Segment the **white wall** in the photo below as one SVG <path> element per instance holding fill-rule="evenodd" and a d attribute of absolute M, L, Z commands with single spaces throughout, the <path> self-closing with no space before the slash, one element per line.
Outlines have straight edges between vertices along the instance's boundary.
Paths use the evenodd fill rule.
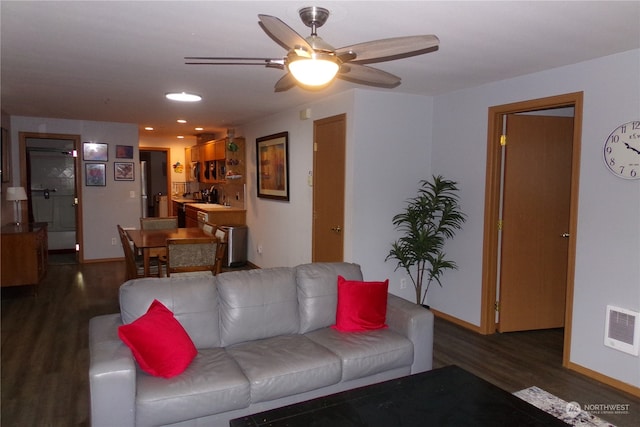
<path fill-rule="evenodd" d="M 350 252 L 345 252 L 353 261 L 360 264 L 366 280 L 383 280 L 389 277 L 391 292 L 415 302 L 415 292 L 409 278 L 407 288 L 401 290 L 399 286 L 400 279 L 407 277 L 403 269 L 394 272 L 396 261 L 385 261 L 393 243 L 399 236 L 392 223 L 392 218 L 404 209 L 407 199 L 416 195 L 420 180 L 429 178 L 431 174 L 432 126 L 433 99 L 429 97 L 405 95 L 389 92 L 357 90 L 353 122 L 353 136 L 350 142 L 353 146 L 353 156 L 349 168 L 353 184 L 346 196 L 352 200 L 352 209 L 348 210 L 351 223 L 353 244 Z"/>
<path fill-rule="evenodd" d="M 575 363 L 632 385 L 640 386 L 640 359 L 603 346 L 605 309 L 608 303 L 640 312 L 640 180 L 628 181 L 617 178 L 606 169 L 602 157 L 603 144 L 610 133 L 620 124 L 640 118 L 640 49 L 624 53 L 436 97 L 435 101 L 432 163 L 434 172 L 444 174 L 460 183 L 463 209 L 469 217 L 463 229 L 447 247 L 447 253 L 458 262 L 460 269 L 444 275 L 445 287 L 430 290 L 430 304 L 439 310 L 476 325 L 480 323 L 481 266 L 487 125 L 487 109 L 492 106 L 580 91 L 584 92 L 577 245 L 574 288 L 572 341 L 570 360 Z"/>
<path fill-rule="evenodd" d="M 306 105 L 277 114 L 243 126 L 243 135 L 246 139 L 247 165 L 247 192 L 246 196 L 247 214 L 247 224 L 249 228 L 248 255 L 249 261 L 262 267 L 289 266 L 310 262 L 311 258 L 311 228 L 312 188 L 308 186 L 308 173 L 312 171 L 313 151 L 313 120 L 340 114 L 346 112 L 349 119 L 353 108 L 353 92 L 348 92 L 310 105 Z M 256 139 L 265 136 L 285 131 L 289 132 L 289 178 L 290 198 L 289 202 L 258 198 L 256 190 Z M 311 108 L 312 119 L 300 120 L 298 111 L 304 108 Z M 262 246 L 262 254 L 257 253 L 257 246 Z"/>
<path fill-rule="evenodd" d="M 390 219 L 401 210 L 405 200 L 415 194 L 418 181 L 430 175 L 429 153 L 431 149 L 431 125 L 432 100 L 428 97 L 402 95 L 390 92 L 362 90 L 354 90 L 276 115 L 244 126 L 248 149 L 248 202 L 247 221 L 249 229 L 249 261 L 262 267 L 291 266 L 311 261 L 312 189 L 306 181 L 313 162 L 312 140 L 314 120 L 347 113 L 346 193 L 344 234 L 345 242 L 345 260 L 361 264 L 366 279 L 373 280 L 391 278 L 391 291 L 413 300 L 412 289 L 399 290 L 399 279 L 405 276 L 400 272 L 394 273 L 395 263 L 384 261 L 396 234 Z M 290 202 L 257 199 L 255 187 L 255 138 L 283 131 L 289 131 L 290 171 Z M 311 108 L 312 120 L 299 121 L 299 110 L 303 108 Z M 257 245 L 262 246 L 262 254 L 257 253 Z"/>
<path fill-rule="evenodd" d="M 140 213 L 140 181 L 114 181 L 113 176 L 116 145 L 130 145 L 134 147 L 134 157 L 133 162 L 138 163 L 138 130 L 135 124 L 112 123 L 15 116 L 11 116 L 12 165 L 19 165 L 19 132 L 30 132 L 81 135 L 81 142 L 97 142 L 109 144 L 108 161 L 106 167 L 106 187 L 87 187 L 84 183 L 84 160 L 81 171 L 75 171 L 82 174 L 83 180 L 82 191 L 83 243 L 84 257 L 85 261 L 108 258 L 118 258 L 123 256 L 116 226 L 118 224 L 129 227 L 138 225 Z M 14 182 L 19 182 L 19 167 L 13 167 Z M 134 171 L 137 178 L 139 172 L 137 163 Z M 112 245 L 112 238 L 116 238 L 116 244 Z M 135 197 L 129 197 L 133 190 Z"/>

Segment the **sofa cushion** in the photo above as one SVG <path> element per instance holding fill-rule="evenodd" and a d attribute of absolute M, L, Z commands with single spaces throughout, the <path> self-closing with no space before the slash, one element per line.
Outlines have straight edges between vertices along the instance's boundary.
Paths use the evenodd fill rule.
<path fill-rule="evenodd" d="M 338 276 L 337 284 L 338 288 L 338 296 L 336 318 L 336 323 L 331 327 L 343 332 L 351 332 L 380 329 L 388 327 L 385 322 L 386 317 L 388 286 L 388 279 L 383 282 L 374 282 L 354 281 L 346 280 L 342 276 Z"/>
<path fill-rule="evenodd" d="M 120 286 L 119 297 L 122 320 L 124 324 L 130 323 L 144 314 L 153 300 L 157 299 L 170 310 L 188 333 L 196 348 L 220 347 L 217 293 L 213 280 L 213 276 L 209 277 L 193 277 L 147 278 L 131 280 Z"/>
<path fill-rule="evenodd" d="M 197 353 L 195 346 L 184 329 L 169 310 L 160 301 L 154 300 L 146 314 L 129 324 L 120 326 L 118 330 L 119 337 L 131 350 L 141 369 L 152 375 L 170 378 L 183 372 L 191 362 Z"/>
<path fill-rule="evenodd" d="M 214 276 L 217 282 L 220 301 L 220 317 L 222 345 L 226 347 L 232 344 L 286 334 L 294 334 L 298 332 L 299 323 L 295 277 L 293 268 L 282 267 L 231 272 Z"/>
<path fill-rule="evenodd" d="M 329 326 L 335 323 L 336 317 L 337 295 L 337 276 L 341 275 L 348 280 L 363 280 L 362 273 L 359 265 L 350 263 L 311 263 L 295 267 L 298 292 L 298 299 L 300 314 L 300 333 L 304 333 Z"/>
<path fill-rule="evenodd" d="M 249 382 L 236 362 L 221 348 L 201 350 L 188 368 L 179 376 L 169 379 L 163 379 L 151 376 L 139 371 L 137 377 L 136 414 L 136 426 L 153 426 L 164 425 L 246 407 L 250 405 L 250 389 Z"/>
<path fill-rule="evenodd" d="M 251 395 L 252 403 L 267 401 L 312 390 L 339 382 L 341 377 L 341 361 L 335 354 L 301 335 L 287 335 L 238 344 L 226 349 L 241 367 L 251 384 Z"/>
<path fill-rule="evenodd" d="M 331 328 L 323 328 L 304 335 L 339 356 L 342 361 L 342 381 L 346 381 L 356 379 L 405 366 L 409 368 L 413 362 L 413 343 L 405 337 L 388 329 L 383 329 L 361 332 L 344 333 Z"/>
<path fill-rule="evenodd" d="M 132 323 L 118 327 L 118 336 L 130 349 L 140 368 L 149 374 L 166 378 L 170 378 L 182 373 L 197 354 L 196 348 L 181 324 L 173 317 L 173 313 L 158 300 L 154 300 L 151 304 L 148 311 Z"/>

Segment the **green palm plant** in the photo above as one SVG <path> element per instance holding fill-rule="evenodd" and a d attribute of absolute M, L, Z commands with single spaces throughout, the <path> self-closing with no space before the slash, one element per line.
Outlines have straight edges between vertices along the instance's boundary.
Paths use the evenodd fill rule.
<path fill-rule="evenodd" d="M 405 269 L 411 280 L 415 289 L 417 304 L 424 304 L 430 284 L 435 281 L 442 287 L 441 277 L 446 269 L 458 269 L 454 261 L 446 259 L 446 255 L 443 250 L 446 240 L 454 237 L 456 230 L 460 230 L 467 217 L 460 211 L 457 183 L 434 175 L 431 181 L 421 180 L 417 196 L 408 200 L 404 212 L 393 216 L 393 223 L 395 228 L 404 234 L 393 245 L 385 260 L 394 259 L 398 261 L 395 270 L 401 267 Z M 426 279 L 426 287 L 423 293 L 423 285 Z"/>

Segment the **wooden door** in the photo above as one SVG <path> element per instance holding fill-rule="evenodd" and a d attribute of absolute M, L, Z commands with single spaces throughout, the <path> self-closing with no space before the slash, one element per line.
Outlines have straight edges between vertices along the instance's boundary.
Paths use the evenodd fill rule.
<path fill-rule="evenodd" d="M 572 158 L 573 118 L 511 114 L 507 116 L 507 136 L 504 187 L 504 199 L 499 301 L 499 322 L 498 331 L 503 332 L 564 327 L 566 294 Z"/>
<path fill-rule="evenodd" d="M 346 116 L 344 114 L 314 121 L 313 221 L 312 232 L 312 262 L 334 262 L 343 261 L 344 205 L 346 125 Z"/>

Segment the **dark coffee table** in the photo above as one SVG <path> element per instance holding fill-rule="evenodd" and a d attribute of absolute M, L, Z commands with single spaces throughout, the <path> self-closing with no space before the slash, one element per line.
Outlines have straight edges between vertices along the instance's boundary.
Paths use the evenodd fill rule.
<path fill-rule="evenodd" d="M 286 426 L 291 427 L 357 427 L 473 426 L 567 426 L 564 422 L 482 379 L 456 366 L 451 366 L 347 391 L 231 420 L 230 427 Z"/>

